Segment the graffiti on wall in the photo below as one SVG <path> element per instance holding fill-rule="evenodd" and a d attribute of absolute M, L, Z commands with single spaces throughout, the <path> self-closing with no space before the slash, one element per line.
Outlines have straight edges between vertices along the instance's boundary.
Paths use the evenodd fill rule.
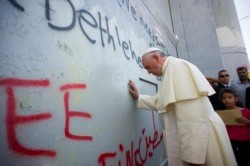
<path fill-rule="evenodd" d="M 7 99 L 6 103 L 7 109 L 6 120 L 7 136 L 8 144 L 9 148 L 15 152 L 26 155 L 35 156 L 43 155 L 46 156 L 53 157 L 57 154 L 54 150 L 36 149 L 31 149 L 26 147 L 19 143 L 15 130 L 17 125 L 21 124 L 37 122 L 48 119 L 52 117 L 52 113 L 46 113 L 24 116 L 18 115 L 16 112 L 16 99 L 14 91 L 14 87 L 48 87 L 49 85 L 49 81 L 47 80 L 27 80 L 17 79 L 7 78 L 5 79 L 1 79 L 0 82 L 0 86 L 6 86 L 6 91 Z"/>
<path fill-rule="evenodd" d="M 84 36 L 90 43 L 95 44 L 97 43 L 97 39 L 93 37 L 91 33 L 88 33 L 88 29 L 91 30 L 96 30 L 100 35 L 100 39 L 102 47 L 105 47 L 110 44 L 115 52 L 118 47 L 122 49 L 124 57 L 128 60 L 134 60 L 140 68 L 143 68 L 141 61 L 141 57 L 137 55 L 133 47 L 132 41 L 130 39 L 126 40 L 121 38 L 118 26 L 110 27 L 109 22 L 109 18 L 101 13 L 97 11 L 97 19 L 89 10 L 83 9 L 76 10 L 71 0 L 65 0 L 66 7 L 72 11 L 72 18 L 69 24 L 64 26 L 55 25 L 52 20 L 52 11 L 55 12 L 57 11 L 50 9 L 52 8 L 51 4 L 49 0 L 45 0 L 45 16 L 48 21 L 48 25 L 51 29 L 59 31 L 69 31 L 73 29 L 76 25 L 78 23 L 80 27 L 81 31 Z M 159 26 L 155 26 L 152 28 L 144 21 L 142 13 L 136 5 L 134 1 L 128 0 L 117 1 L 121 8 L 126 8 L 131 14 L 134 21 L 139 21 L 141 26 L 149 36 L 153 42 L 148 44 L 152 46 L 159 45 L 163 50 L 167 48 L 164 44 L 162 34 Z M 20 5 L 20 4 L 13 0 L 9 0 L 14 7 L 21 11 L 25 11 L 24 7 Z"/>
<path fill-rule="evenodd" d="M 53 114 L 48 112 L 30 115 L 19 115 L 16 107 L 16 103 L 17 97 L 15 94 L 15 89 L 18 88 L 49 88 L 51 83 L 48 79 L 32 80 L 23 79 L 17 78 L 0 78 L 0 86 L 5 88 L 6 94 L 6 115 L 5 122 L 6 126 L 8 146 L 10 150 L 18 154 L 27 156 L 36 157 L 42 156 L 49 157 L 56 157 L 57 153 L 55 149 L 39 149 L 29 148 L 28 145 L 23 145 L 19 142 L 16 129 L 17 125 L 23 124 L 42 123 L 46 123 L 46 120 L 53 118 Z M 118 150 L 114 150 L 113 152 L 103 152 L 97 157 L 97 161 L 99 165 L 103 166 L 107 165 L 108 161 L 112 160 L 116 160 L 118 166 L 121 166 L 121 160 L 125 158 L 127 166 L 140 166 L 144 165 L 148 158 L 153 157 L 153 152 L 162 141 L 163 137 L 163 133 L 159 133 L 155 128 L 155 123 L 154 114 L 152 111 L 152 117 L 154 132 L 152 136 L 145 134 L 146 128 L 142 128 L 141 136 L 138 141 L 138 147 L 135 147 L 134 141 L 131 142 L 130 147 L 126 150 L 123 144 L 120 144 Z M 80 135 L 72 134 L 69 129 L 70 127 L 70 119 L 73 117 L 77 117 L 87 119 L 87 120 L 92 118 L 92 115 L 90 113 L 83 111 L 76 111 L 70 110 L 70 90 L 82 90 L 87 88 L 87 84 L 77 83 L 71 83 L 69 84 L 65 84 L 60 86 L 59 91 L 64 92 L 65 123 L 64 132 L 66 138 L 77 141 L 85 141 L 92 142 L 94 138 L 90 135 Z M 146 152 L 142 152 L 142 147 L 145 147 Z"/>
<path fill-rule="evenodd" d="M 132 141 L 128 150 L 124 150 L 124 146 L 120 143 L 118 150 L 113 152 L 106 152 L 101 154 L 98 159 L 98 163 L 103 166 L 110 165 L 106 163 L 111 159 L 116 159 L 117 163 L 117 166 L 121 166 L 121 162 L 122 158 L 126 158 L 125 159 L 126 166 L 144 166 L 148 158 L 154 157 L 153 156 L 153 152 L 156 148 L 161 142 L 163 138 L 163 133 L 159 134 L 157 130 L 154 131 L 154 135 L 152 136 L 146 136 L 145 133 L 146 128 L 142 128 L 142 135 L 139 139 L 138 148 L 134 147 L 134 142 Z M 145 146 L 145 151 L 141 150 L 143 145 Z"/>
<path fill-rule="evenodd" d="M 82 8 L 77 10 L 73 3 L 69 0 L 64 1 L 66 8 L 72 11 L 72 14 L 70 22 L 64 26 L 56 24 L 57 20 L 53 19 L 53 13 L 58 12 L 53 9 L 53 4 L 49 0 L 45 0 L 45 17 L 48 22 L 48 27 L 53 30 L 58 31 L 70 31 L 77 26 L 78 24 L 84 38 L 90 43 L 94 45 L 99 43 L 103 47 L 111 47 L 115 51 L 121 49 L 126 60 L 134 60 L 138 66 L 142 69 L 141 59 L 136 53 L 133 47 L 133 42 L 129 39 L 122 38 L 118 26 L 115 25 L 111 26 L 108 17 L 100 12 L 94 13 Z M 8 147 L 11 151 L 22 156 L 35 157 L 47 157 L 54 158 L 58 156 L 57 148 L 42 148 L 37 145 L 37 147 L 31 148 L 28 143 L 21 143 L 18 136 L 18 125 L 31 125 L 35 123 L 46 123 L 50 120 L 54 119 L 52 111 L 51 109 L 50 112 L 37 113 L 30 115 L 20 115 L 17 105 L 17 96 L 14 91 L 17 89 L 32 89 L 36 88 L 49 89 L 51 84 L 50 80 L 46 79 L 30 80 L 19 78 L 0 78 L 0 87 L 5 87 L 6 103 L 6 113 L 5 122 Z M 117 166 L 121 166 L 123 162 L 128 166 L 143 166 L 149 158 L 153 157 L 154 151 L 162 141 L 163 137 L 163 133 L 158 132 L 155 128 L 154 114 L 152 111 L 152 118 L 154 130 L 152 134 L 146 134 L 146 128 L 142 129 L 140 137 L 136 140 L 131 140 L 130 144 L 128 147 L 121 143 L 112 151 L 108 151 L 100 152 L 98 156 L 96 156 L 96 162 L 102 166 L 108 165 L 111 160 L 117 162 Z M 92 114 L 83 110 L 71 110 L 70 96 L 75 92 L 72 91 L 84 91 L 87 87 L 87 85 L 82 83 L 70 83 L 59 86 L 58 91 L 62 96 L 62 102 L 64 105 L 65 121 L 63 131 L 64 129 L 64 137 L 68 139 L 80 142 L 86 142 L 91 144 L 96 138 L 90 133 L 86 134 L 85 132 L 79 133 L 73 133 L 70 129 L 71 121 L 75 118 L 80 118 L 90 122 L 93 119 Z M 153 42 L 148 45 L 152 47 L 155 43 L 158 44 L 163 41 L 159 40 L 159 30 L 151 29 L 149 25 L 144 21 L 142 12 L 133 0 L 117 0 L 119 6 L 128 10 L 135 21 L 139 21 L 141 26 L 149 36 Z M 15 0 L 9 0 L 10 4 L 20 11 L 25 12 L 25 6 Z M 91 33 L 94 29 L 98 35 L 99 33 L 99 38 Z"/>
<path fill-rule="evenodd" d="M 17 0 L 9 0 L 10 3 L 19 10 L 23 12 L 25 11 L 24 7 L 17 2 L 15 1 Z"/>
<path fill-rule="evenodd" d="M 41 87 L 45 88 L 49 86 L 50 83 L 49 80 L 29 80 L 13 78 L 4 78 L 0 80 L 0 86 L 6 86 L 6 93 L 7 97 L 6 106 L 7 110 L 6 119 L 7 137 L 8 143 L 9 148 L 15 152 L 25 155 L 32 156 L 47 156 L 52 157 L 56 156 L 56 152 L 53 150 L 35 149 L 31 149 L 24 146 L 19 143 L 16 134 L 16 126 L 20 124 L 25 124 L 30 123 L 39 122 L 43 120 L 46 120 L 52 117 L 52 113 L 45 113 L 30 115 L 18 115 L 16 107 L 16 98 L 14 89 L 17 87 L 20 88 L 30 88 Z M 73 111 L 69 109 L 69 99 L 70 95 L 69 91 L 72 89 L 82 89 L 86 88 L 86 84 L 68 84 L 60 86 L 60 91 L 65 91 L 64 97 L 65 113 L 65 136 L 70 139 L 77 140 L 92 141 L 92 136 L 81 136 L 72 134 L 69 130 L 69 126 L 70 126 L 69 122 L 70 118 L 74 117 L 91 118 L 91 114 L 87 113 L 88 112 Z"/>
<path fill-rule="evenodd" d="M 134 147 L 134 142 L 132 141 L 128 150 L 124 150 L 124 146 L 120 143 L 118 150 L 113 152 L 106 152 L 101 154 L 98 158 L 98 163 L 102 166 L 110 165 L 108 163 L 109 160 L 116 159 L 117 163 L 117 166 L 123 166 L 121 165 L 121 161 L 124 157 L 125 159 L 126 166 L 144 166 L 148 158 L 149 158 L 153 157 L 154 151 L 159 145 L 162 141 L 163 137 L 163 133 L 159 134 L 155 127 L 155 118 L 153 110 L 152 112 L 152 120 L 154 132 L 153 136 L 147 136 L 145 133 L 146 129 L 144 128 L 142 129 L 140 138 L 139 139 L 138 144 L 138 148 Z M 142 147 L 146 147 L 145 148 L 143 152 Z"/>
<path fill-rule="evenodd" d="M 153 28 L 148 25 L 144 20 L 142 11 L 139 8 L 134 1 L 135 0 L 117 0 L 118 3 L 121 8 L 126 8 L 128 12 L 130 12 L 132 17 L 134 21 L 139 21 L 142 27 L 149 36 L 151 38 L 152 42 L 149 43 L 150 48 L 151 47 L 159 45 L 164 51 L 166 48 L 166 47 L 163 41 L 163 38 L 161 34 L 162 34 L 159 26 L 154 26 Z"/>

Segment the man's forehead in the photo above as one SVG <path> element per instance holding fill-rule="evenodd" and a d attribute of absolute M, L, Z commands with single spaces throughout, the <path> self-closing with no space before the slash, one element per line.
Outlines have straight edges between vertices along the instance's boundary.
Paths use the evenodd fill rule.
<path fill-rule="evenodd" d="M 151 53 L 144 54 L 142 57 L 142 63 L 149 63 L 151 61 L 154 54 L 154 52 L 149 52 Z"/>
<path fill-rule="evenodd" d="M 142 63 L 144 64 L 148 62 L 149 60 L 149 56 L 147 55 L 143 55 L 142 58 Z"/>

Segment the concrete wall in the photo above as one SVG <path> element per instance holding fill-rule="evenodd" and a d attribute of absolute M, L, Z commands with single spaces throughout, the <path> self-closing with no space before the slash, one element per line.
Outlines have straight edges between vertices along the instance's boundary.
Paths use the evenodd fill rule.
<path fill-rule="evenodd" d="M 239 66 L 248 65 L 249 61 L 246 52 L 242 35 L 233 0 L 201 0 L 203 1 L 195 0 L 169 0 L 170 8 L 170 14 L 172 19 L 173 29 L 173 33 L 178 36 L 177 51 L 177 56 L 187 60 L 197 65 L 205 75 L 216 77 L 219 70 L 226 69 L 230 72 L 232 79 L 238 79 L 235 69 Z"/>
<path fill-rule="evenodd" d="M 119 0 L 115 1 L 59 0 L 33 0 L 21 1 L 9 0 L 1 2 L 0 9 L 0 119 L 0 165 L 18 165 L 22 166 L 33 165 L 82 165 L 86 166 L 107 165 L 148 165 L 163 165 L 166 160 L 162 135 L 163 130 L 157 112 L 136 109 L 136 103 L 131 97 L 128 91 L 128 79 L 134 80 L 141 92 L 152 95 L 156 93 L 160 83 L 160 79 L 150 75 L 142 68 L 141 59 L 142 52 L 149 46 L 161 47 L 165 52 L 189 61 L 197 65 L 205 75 L 216 76 L 219 69 L 240 64 L 247 61 L 244 53 L 238 51 L 232 52 L 237 44 L 237 50 L 243 48 L 238 27 L 230 28 L 230 19 L 235 18 L 235 14 L 226 19 L 227 14 L 220 14 L 220 10 L 233 11 L 231 1 L 228 7 L 224 4 L 228 1 L 192 0 Z M 227 42 L 227 35 L 236 32 L 234 36 Z"/>
<path fill-rule="evenodd" d="M 34 165 L 76 165 L 94 166 L 99 165 L 162 165 L 166 159 L 163 141 L 162 129 L 158 114 L 151 111 L 137 110 L 135 101 L 131 97 L 128 91 L 128 79 L 134 80 L 141 93 L 155 94 L 160 80 L 150 75 L 142 69 L 141 54 L 148 46 L 159 45 L 167 52 L 176 55 L 175 45 L 176 40 L 171 29 L 170 13 L 167 1 L 159 0 L 154 3 L 145 1 L 124 0 L 112 1 L 57 0 L 13 1 L 8 1 L 1 1 L 0 10 L 0 36 L 1 40 L 0 47 L 0 139 L 0 165 L 17 165 L 21 166 Z M 155 9 L 159 9 L 165 17 L 158 18 Z"/>
<path fill-rule="evenodd" d="M 222 69 L 227 69 L 230 73 L 232 78 L 238 80 L 238 78 L 236 72 L 236 68 L 240 66 L 244 65 L 248 66 L 249 62 L 244 42 L 241 31 L 239 22 L 236 11 L 235 5 L 233 0 L 211 0 L 216 26 L 216 30 L 219 42 L 221 53 L 221 54 L 224 64 Z"/>
<path fill-rule="evenodd" d="M 219 44 L 218 39 L 216 33 L 216 28 L 212 8 L 210 0 L 204 0 L 200 1 L 196 0 L 169 0 L 171 9 L 174 32 L 178 37 L 178 42 L 177 47 L 178 53 L 178 57 L 185 59 L 197 65 L 205 75 L 216 76 L 219 69 L 223 66 L 223 62 L 221 57 Z"/>

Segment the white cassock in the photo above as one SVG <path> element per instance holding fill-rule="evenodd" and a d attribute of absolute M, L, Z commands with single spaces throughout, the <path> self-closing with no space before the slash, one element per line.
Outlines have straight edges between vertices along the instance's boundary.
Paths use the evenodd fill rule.
<path fill-rule="evenodd" d="M 162 71 L 163 73 L 163 80 L 161 89 L 156 96 L 139 95 L 138 102 L 138 107 L 146 109 L 157 109 L 164 124 L 164 139 L 166 147 L 168 162 L 169 166 L 183 166 L 187 163 L 183 162 L 184 161 L 191 163 L 204 164 L 207 166 L 237 166 L 235 158 L 227 132 L 224 123 L 214 110 L 207 96 L 214 94 L 214 91 L 204 76 L 196 66 L 184 60 L 173 57 L 168 57 L 164 64 Z"/>

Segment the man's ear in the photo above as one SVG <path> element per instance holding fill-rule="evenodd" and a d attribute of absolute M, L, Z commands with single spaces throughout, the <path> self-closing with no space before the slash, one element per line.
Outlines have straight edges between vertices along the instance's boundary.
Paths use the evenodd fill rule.
<path fill-rule="evenodd" d="M 158 64 L 161 60 L 160 56 L 156 54 L 154 55 L 153 56 L 153 57 Z"/>
<path fill-rule="evenodd" d="M 159 56 L 155 54 L 153 55 L 153 59 L 155 59 L 158 63 L 159 59 Z"/>

